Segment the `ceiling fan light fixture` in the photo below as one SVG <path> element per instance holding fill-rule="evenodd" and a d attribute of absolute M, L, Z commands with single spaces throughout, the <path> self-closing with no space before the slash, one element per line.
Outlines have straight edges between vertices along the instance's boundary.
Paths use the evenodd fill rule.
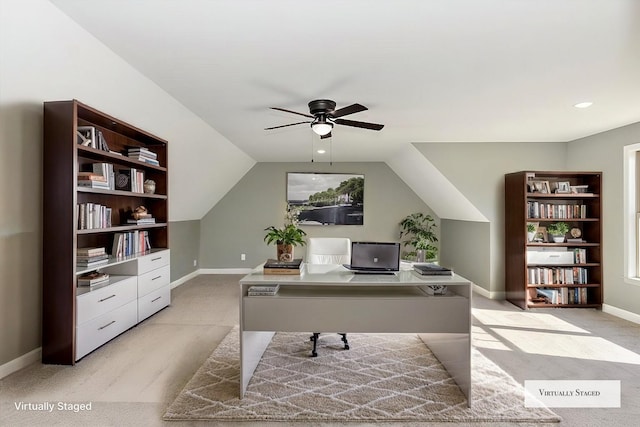
<path fill-rule="evenodd" d="M 329 134 L 332 130 L 333 126 L 333 122 L 327 121 L 324 117 L 320 117 L 313 122 L 312 121 L 311 127 L 314 132 L 319 135 L 322 136 Z"/>

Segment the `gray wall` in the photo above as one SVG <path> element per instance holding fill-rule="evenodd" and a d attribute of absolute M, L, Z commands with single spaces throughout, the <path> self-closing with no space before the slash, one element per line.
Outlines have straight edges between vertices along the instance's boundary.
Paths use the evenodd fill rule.
<path fill-rule="evenodd" d="M 491 263 L 490 252 L 486 246 L 491 244 L 490 235 L 490 223 L 486 222 L 456 221 L 458 220 L 441 219 L 441 233 L 442 239 L 440 245 L 441 256 L 440 264 L 449 268 L 473 282 L 481 286 L 490 282 Z"/>
<path fill-rule="evenodd" d="M 302 226 L 309 236 L 337 237 L 342 236 L 357 240 L 398 241 L 400 229 L 398 223 L 407 215 L 414 212 L 433 214 L 427 205 L 410 189 L 399 178 L 385 163 L 335 163 L 331 165 L 324 163 L 259 163 L 254 166 L 237 184 L 201 221 L 201 247 L 200 256 L 202 268 L 251 268 L 275 256 L 275 246 L 268 246 L 263 242 L 264 228 L 272 225 L 282 227 L 286 208 L 286 172 L 315 172 L 354 173 L 365 175 L 364 226 Z M 295 257 L 304 257 L 305 247 L 296 247 Z M 240 261 L 240 253 L 246 253 L 246 261 Z"/>
<path fill-rule="evenodd" d="M 41 318 L 42 296 L 41 287 L 42 267 L 42 103 L 22 103 L 9 105 L 0 105 L 0 365 L 39 347 L 41 340 Z"/>
<path fill-rule="evenodd" d="M 200 220 L 194 220 L 190 221 L 182 221 L 170 222 L 169 245 L 171 252 L 171 282 L 177 280 L 197 270 L 199 267 L 193 265 L 194 260 L 199 261 L 200 239 Z"/>
<path fill-rule="evenodd" d="M 490 253 L 490 281 L 476 283 L 499 297 L 505 289 L 504 279 L 504 174 L 522 170 L 565 170 L 567 143 L 517 143 L 513 142 L 497 143 L 487 143 L 426 143 L 416 144 L 417 149 L 442 172 L 451 183 L 467 197 L 469 201 L 481 211 L 490 222 L 489 239 L 483 242 L 483 251 Z M 457 233 L 450 236 L 443 233 L 443 240 L 455 247 L 463 247 L 467 242 L 466 237 Z"/>
<path fill-rule="evenodd" d="M 630 125 L 574 141 L 568 144 L 569 150 L 567 168 L 575 170 L 594 170 L 603 172 L 602 183 L 603 253 L 603 275 L 604 303 L 640 315 L 640 286 L 624 283 L 624 178 L 623 173 L 624 159 L 623 154 L 624 146 L 640 143 L 640 122 Z"/>

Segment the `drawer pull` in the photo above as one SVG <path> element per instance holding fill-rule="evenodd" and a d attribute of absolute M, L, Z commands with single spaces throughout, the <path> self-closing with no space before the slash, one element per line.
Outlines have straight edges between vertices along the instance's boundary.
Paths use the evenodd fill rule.
<path fill-rule="evenodd" d="M 114 294 L 110 296 L 99 300 L 99 302 L 102 302 L 112 298 L 116 296 L 115 294 Z"/>
<path fill-rule="evenodd" d="M 98 330 L 100 330 L 104 329 L 113 324 L 117 321 L 113 320 L 107 324 L 103 326 L 98 328 Z"/>
<path fill-rule="evenodd" d="M 158 257 L 156 258 L 152 258 L 151 261 L 155 261 L 163 259 L 161 258 L 163 257 Z"/>
<path fill-rule="evenodd" d="M 155 277 L 151 280 L 155 280 L 158 279 L 162 277 L 162 275 Z"/>
<path fill-rule="evenodd" d="M 152 303 L 161 299 L 162 297 L 160 296 L 156 298 L 151 301 Z"/>

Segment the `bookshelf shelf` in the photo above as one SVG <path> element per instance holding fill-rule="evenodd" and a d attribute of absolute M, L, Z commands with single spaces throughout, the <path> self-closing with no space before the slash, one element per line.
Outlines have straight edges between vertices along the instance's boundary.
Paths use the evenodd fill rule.
<path fill-rule="evenodd" d="M 168 150 L 166 141 L 76 100 L 44 102 L 43 210 L 43 272 L 42 363 L 72 365 L 89 352 L 135 325 L 141 317 L 140 311 L 147 317 L 170 303 L 168 233 Z M 106 273 L 108 269 L 116 269 L 114 279 L 93 288 L 78 285 L 78 276 L 97 271 Z M 127 224 L 127 220 L 142 205 L 156 220 L 150 224 Z M 102 248 L 109 257 L 106 263 L 84 266 L 87 258 L 93 259 L 84 248 Z M 152 271 L 163 279 L 154 281 L 154 287 L 144 284 L 143 274 Z M 123 242 L 126 256 L 114 257 L 114 240 Z M 142 193 L 144 180 L 155 181 L 155 193 Z M 81 311 L 89 314 L 84 324 L 76 314 Z M 149 156 L 128 157 L 142 150 Z M 102 322 L 118 326 L 93 327 Z M 94 299 L 104 292 L 110 292 L 102 299 Z M 107 188 L 90 188 L 101 184 Z"/>
<path fill-rule="evenodd" d="M 93 188 L 89 188 L 77 187 L 76 190 L 79 193 L 88 193 L 109 195 L 125 197 L 135 197 L 149 199 L 154 199 L 165 200 L 169 197 L 167 195 L 159 194 L 137 193 L 129 191 L 115 190 L 110 190 Z"/>
<path fill-rule="evenodd" d="M 77 230 L 77 235 L 83 235 L 103 233 L 109 233 L 127 231 L 140 230 L 144 230 L 154 228 L 165 228 L 169 225 L 166 223 L 155 223 L 157 224 L 139 225 L 115 226 L 107 228 L 91 229 L 87 229 Z"/>
<path fill-rule="evenodd" d="M 602 308 L 602 269 L 601 172 L 575 171 L 521 171 L 505 175 L 505 287 L 508 300 L 522 309 L 554 307 Z M 566 233 L 564 243 L 555 243 L 545 234 L 547 226 L 563 221 L 577 234 Z M 526 230 L 529 223 L 538 225 L 535 241 L 529 241 Z M 575 193 L 556 193 L 562 188 L 570 188 Z M 582 242 L 568 241 L 571 237 L 580 237 Z"/>

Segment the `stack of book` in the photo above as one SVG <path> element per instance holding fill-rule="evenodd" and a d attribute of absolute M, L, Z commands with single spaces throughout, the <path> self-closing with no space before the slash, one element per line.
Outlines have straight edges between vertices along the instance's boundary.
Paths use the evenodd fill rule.
<path fill-rule="evenodd" d="M 274 285 L 256 285 L 249 287 L 248 292 L 248 296 L 273 296 L 277 294 L 280 284 L 276 284 Z"/>
<path fill-rule="evenodd" d="M 134 225 L 141 225 L 154 224 L 156 223 L 156 219 L 150 214 L 141 214 L 143 215 L 138 215 L 138 218 L 131 218 L 127 219 L 127 224 Z"/>
<path fill-rule="evenodd" d="M 96 173 L 92 172 L 79 172 L 77 179 L 77 186 L 85 188 L 91 188 L 110 189 L 109 183 L 106 177 Z"/>
<path fill-rule="evenodd" d="M 453 276 L 453 270 L 440 266 L 436 264 L 428 263 L 430 264 L 414 264 L 413 269 L 421 275 L 438 276 Z"/>
<path fill-rule="evenodd" d="M 114 165 L 110 163 L 101 162 L 99 163 L 95 163 L 91 164 L 91 173 L 100 176 L 104 177 L 105 180 L 108 185 L 108 189 L 115 190 L 115 184 Z M 99 188 L 104 188 L 103 186 Z"/>
<path fill-rule="evenodd" d="M 302 261 L 302 257 L 291 261 L 279 261 L 275 259 L 268 259 L 265 263 L 263 267 L 263 275 L 299 275 Z"/>
<path fill-rule="evenodd" d="M 157 154 L 151 151 L 144 147 L 135 147 L 133 148 L 129 148 L 127 154 L 129 158 L 157 166 L 159 166 L 159 163 L 157 159 Z"/>
<path fill-rule="evenodd" d="M 109 282 L 109 274 L 101 272 L 92 272 L 81 275 L 77 280 L 78 286 L 94 286 L 107 283 Z"/>
<path fill-rule="evenodd" d="M 108 263 L 109 257 L 104 247 L 87 247 L 85 248 L 78 248 L 77 250 L 76 263 L 78 267 L 88 268 Z"/>

